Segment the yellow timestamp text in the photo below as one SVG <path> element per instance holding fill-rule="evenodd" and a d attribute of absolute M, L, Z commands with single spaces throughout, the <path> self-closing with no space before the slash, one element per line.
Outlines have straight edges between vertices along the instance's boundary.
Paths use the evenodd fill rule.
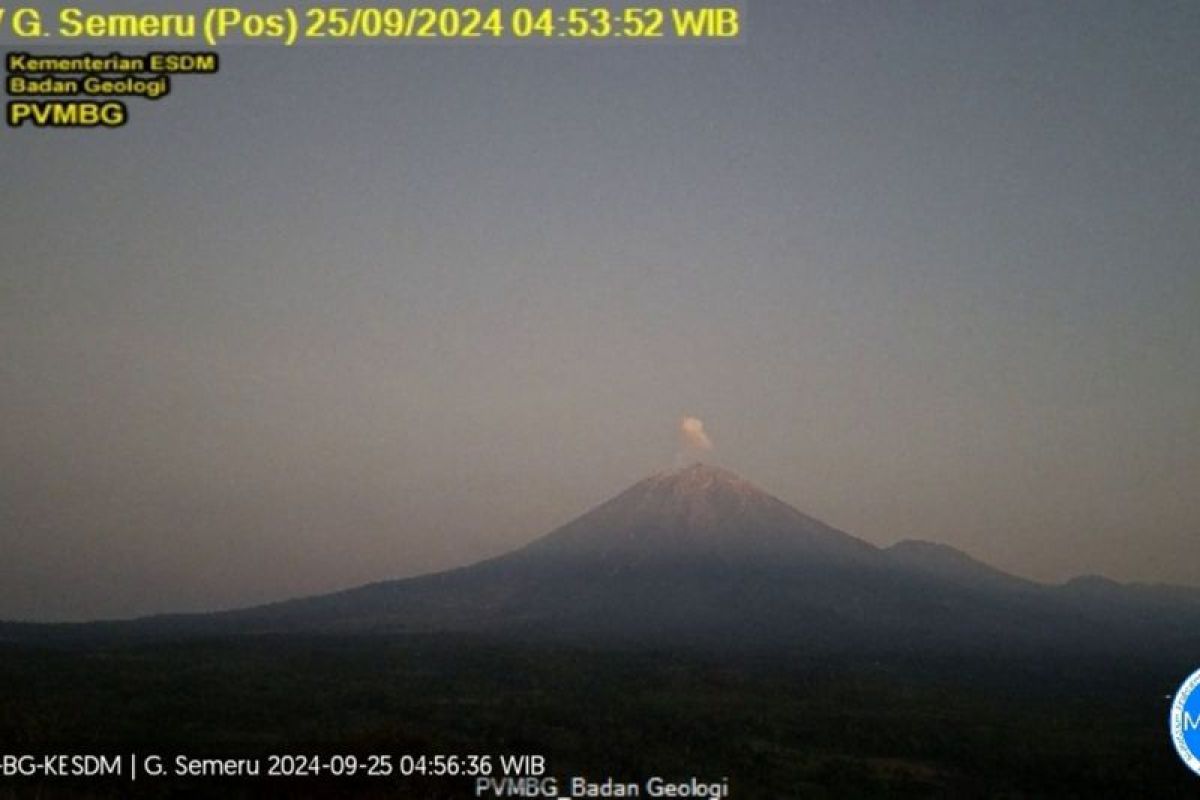
<path fill-rule="evenodd" d="M 75 6 L 64 7 L 53 13 L 32 7 L 15 8 L 0 6 L 0 39 L 122 43 L 134 41 L 203 42 L 212 47 L 223 43 L 258 42 L 292 45 L 324 41 L 494 40 L 739 40 L 744 27 L 743 10 L 739 5 L 553 5 L 502 7 L 484 5 L 356 6 L 309 5 L 273 7 L 269 11 L 234 5 L 215 5 L 187 10 L 103 12 Z"/>
<path fill-rule="evenodd" d="M 595 7 L 486 9 L 476 8 L 356 8 L 352 9 L 314 8 L 308 10 L 306 35 L 310 38 L 503 38 L 532 39 L 572 38 L 576 39 L 735 38 L 741 34 L 741 9 L 734 7 L 713 7 L 679 8 L 655 7 Z"/>

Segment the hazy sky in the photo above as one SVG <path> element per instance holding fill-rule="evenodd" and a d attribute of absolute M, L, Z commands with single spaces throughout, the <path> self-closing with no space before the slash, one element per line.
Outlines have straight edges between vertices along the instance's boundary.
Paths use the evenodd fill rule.
<path fill-rule="evenodd" d="M 679 418 L 695 414 L 715 444 L 711 457 L 807 512 L 879 545 L 911 537 L 947 542 L 1008 570 L 1047 580 L 1096 571 L 1119 578 L 1200 583 L 1200 3 L 1190 2 L 753 2 L 744 43 L 732 46 L 389 46 L 228 49 L 218 77 L 183 77 L 159 104 L 134 103 L 127 129 L 84 133 L 0 130 L 0 415 L 0 618 L 64 619 L 237 606 L 458 565 L 528 542 L 674 459 Z"/>

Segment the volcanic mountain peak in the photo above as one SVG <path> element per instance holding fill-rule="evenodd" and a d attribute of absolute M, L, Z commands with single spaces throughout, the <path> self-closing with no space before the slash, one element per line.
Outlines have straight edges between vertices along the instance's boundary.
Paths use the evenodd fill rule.
<path fill-rule="evenodd" d="M 619 507 L 629 521 L 683 531 L 721 530 L 728 534 L 744 530 L 751 519 L 766 514 L 773 517 L 801 515 L 791 507 L 728 470 L 698 462 L 684 468 L 656 473 L 637 483 L 609 503 Z"/>
<path fill-rule="evenodd" d="M 653 474 L 586 514 L 529 546 L 525 552 L 620 560 L 684 556 L 690 559 L 708 556 L 769 559 L 775 556 L 818 555 L 856 558 L 875 554 L 875 548 L 805 515 L 728 470 L 696 462 L 684 468 Z"/>
<path fill-rule="evenodd" d="M 642 482 L 658 490 L 686 494 L 722 489 L 746 493 L 763 493 L 759 489 L 733 472 L 701 462 L 695 462 L 690 465 L 682 468 L 655 473 Z"/>

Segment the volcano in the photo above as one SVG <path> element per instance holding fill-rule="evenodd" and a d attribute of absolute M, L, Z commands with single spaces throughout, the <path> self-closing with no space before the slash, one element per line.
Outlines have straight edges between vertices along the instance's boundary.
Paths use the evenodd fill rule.
<path fill-rule="evenodd" d="M 936 650 L 1158 646 L 1164 643 L 1196 642 L 1200 626 L 1200 594 L 1190 590 L 1126 585 L 1100 580 L 1076 580 L 1062 586 L 1043 585 L 1001 572 L 945 545 L 911 541 L 881 549 L 808 516 L 729 471 L 699 463 L 681 469 L 654 474 L 564 526 L 511 553 L 459 569 L 258 607 L 212 614 L 170 615 L 121 622 L 58 626 L 0 625 L 0 639 L 114 635 L 177 636 L 270 633 L 478 633 L 508 638 L 661 646 L 683 645 L 726 649 L 801 648 L 808 650 Z"/>
<path fill-rule="evenodd" d="M 654 474 L 562 527 L 516 551 L 464 568 L 408 580 L 386 582 L 327 596 L 232 613 L 232 618 L 255 617 L 262 627 L 288 629 L 316 627 L 345 631 L 485 631 L 519 636 L 650 641 L 662 639 L 725 640 L 736 630 L 738 639 L 761 640 L 770 628 L 823 627 L 832 619 L 827 608 L 843 600 L 861 606 L 852 587 L 868 584 L 873 574 L 888 571 L 885 552 L 806 515 L 729 471 L 698 463 L 682 469 Z"/>

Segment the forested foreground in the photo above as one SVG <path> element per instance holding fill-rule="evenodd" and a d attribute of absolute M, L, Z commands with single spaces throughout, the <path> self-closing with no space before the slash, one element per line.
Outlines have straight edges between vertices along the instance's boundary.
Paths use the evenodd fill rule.
<path fill-rule="evenodd" d="M 1179 796 L 1200 790 L 1200 781 L 1177 760 L 1166 733 L 1168 696 L 1187 673 L 1182 665 L 1129 660 L 1117 662 L 931 658 L 818 658 L 801 653 L 737 661 L 683 653 L 611 652 L 445 638 L 269 638 L 51 649 L 0 648 L 0 739 L 5 753 L 82 752 L 187 754 L 196 757 L 310 753 L 399 756 L 403 754 L 543 754 L 564 795 L 570 776 L 639 781 L 652 776 L 728 780 L 733 798 L 884 796 Z M 138 796 L 474 796 L 474 781 L 324 776 L 280 779 L 142 779 Z M 130 786 L 120 781 L 0 778 L 0 796 L 128 796 Z"/>

